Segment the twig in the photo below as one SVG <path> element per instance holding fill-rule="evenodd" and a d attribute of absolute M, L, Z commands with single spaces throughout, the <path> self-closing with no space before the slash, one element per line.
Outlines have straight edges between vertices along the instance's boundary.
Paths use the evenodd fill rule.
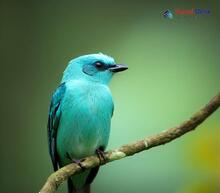
<path fill-rule="evenodd" d="M 82 163 L 83 167 L 86 169 L 92 168 L 101 165 L 130 156 L 142 151 L 147 150 L 153 147 L 165 144 L 181 136 L 188 132 L 193 130 L 200 124 L 216 110 L 217 110 L 220 105 L 220 93 L 212 99 L 211 99 L 209 103 L 196 113 L 188 120 L 176 127 L 165 130 L 160 133 L 136 142 L 130 144 L 124 145 L 117 149 L 106 152 L 106 159 L 105 163 L 100 163 L 98 156 L 91 156 L 86 158 Z M 40 191 L 40 193 L 54 193 L 62 182 L 64 182 L 69 177 L 74 174 L 82 172 L 80 167 L 76 164 L 73 163 L 61 168 L 49 176 L 46 182 Z"/>

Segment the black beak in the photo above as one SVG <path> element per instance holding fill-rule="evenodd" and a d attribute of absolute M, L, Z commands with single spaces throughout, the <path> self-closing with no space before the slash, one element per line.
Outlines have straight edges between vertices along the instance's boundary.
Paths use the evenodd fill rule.
<path fill-rule="evenodd" d="M 123 71 L 128 69 L 129 68 L 125 65 L 120 64 L 117 64 L 113 65 L 108 69 L 113 72 L 118 72 Z"/>

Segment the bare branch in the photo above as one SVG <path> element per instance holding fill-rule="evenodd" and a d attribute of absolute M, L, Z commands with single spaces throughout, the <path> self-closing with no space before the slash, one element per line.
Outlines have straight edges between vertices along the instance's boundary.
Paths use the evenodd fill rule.
<path fill-rule="evenodd" d="M 193 130 L 199 125 L 216 110 L 217 110 L 220 105 L 220 93 L 212 99 L 211 99 L 209 103 L 196 113 L 188 120 L 184 122 L 178 126 L 165 130 L 158 134 L 146 138 L 130 144 L 124 145 L 117 149 L 106 152 L 106 159 L 105 163 L 100 163 L 98 156 L 91 156 L 86 158 L 82 163 L 83 167 L 86 169 L 92 168 L 101 165 L 130 156 L 142 151 L 147 150 L 153 147 L 165 144 L 181 136 L 188 132 Z M 49 176 L 46 182 L 40 191 L 40 193 L 51 193 L 55 192 L 59 185 L 72 175 L 82 172 L 80 167 L 73 163 L 63 167 Z"/>

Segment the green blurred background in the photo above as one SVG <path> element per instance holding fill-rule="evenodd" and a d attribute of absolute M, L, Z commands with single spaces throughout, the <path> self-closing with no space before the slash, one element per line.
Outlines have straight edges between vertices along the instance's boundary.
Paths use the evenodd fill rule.
<path fill-rule="evenodd" d="M 109 149 L 140 139 L 179 124 L 190 116 L 202 106 L 220 90 L 220 3 L 213 1 L 206 3 L 202 1 L 185 2 L 165 1 L 69 1 L 10 1 L 0 1 L 0 15 L 1 93 L 1 138 L 0 142 L 1 156 L 0 192 L 8 193 L 17 192 L 38 192 L 48 176 L 52 171 L 52 167 L 48 153 L 46 125 L 49 101 L 53 90 L 58 86 L 64 69 L 71 58 L 88 53 L 102 52 L 112 56 L 120 63 L 124 63 L 129 66 L 129 70 L 115 76 L 110 86 L 114 97 L 115 108 L 109 145 Z M 155 148 L 126 159 L 108 164 L 102 168 L 93 184 L 93 193 L 123 193 L 127 192 L 150 193 L 220 193 L 220 110 L 213 115 L 195 131 L 169 144 Z M 162 13 L 167 9 L 173 10 L 180 9 L 202 8 L 211 10 L 211 14 L 194 16 L 184 15 L 174 15 L 172 20 L 163 18 Z M 66 183 L 57 192 L 66 192 Z"/>

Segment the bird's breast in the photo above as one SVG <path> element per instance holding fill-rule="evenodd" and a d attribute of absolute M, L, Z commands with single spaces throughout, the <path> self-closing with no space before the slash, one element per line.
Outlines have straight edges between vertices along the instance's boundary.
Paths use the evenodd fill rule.
<path fill-rule="evenodd" d="M 67 89 L 65 95 L 61 104 L 61 117 L 60 124 L 58 130 L 58 135 L 57 144 L 62 150 L 60 151 L 67 151 L 72 157 L 79 158 L 94 154 L 95 149 L 96 149 L 100 146 L 106 146 L 108 142 L 113 105 L 111 93 L 107 87 L 103 85 L 96 85 L 91 84 L 85 85 L 79 85 L 71 84 L 67 85 Z"/>

